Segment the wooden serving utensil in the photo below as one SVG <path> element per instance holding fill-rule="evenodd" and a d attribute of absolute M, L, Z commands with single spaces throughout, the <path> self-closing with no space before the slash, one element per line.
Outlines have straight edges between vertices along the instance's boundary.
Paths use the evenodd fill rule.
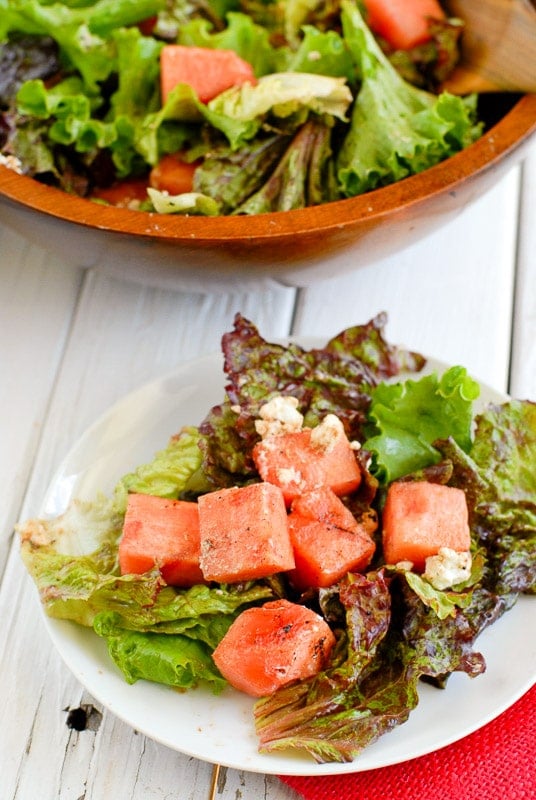
<path fill-rule="evenodd" d="M 464 20 L 465 26 L 462 36 L 462 61 L 442 88 L 454 94 L 466 94 L 472 92 L 493 92 L 502 91 L 526 93 L 536 93 L 536 3 L 530 0 L 448 0 L 445 4 L 449 14 Z"/>

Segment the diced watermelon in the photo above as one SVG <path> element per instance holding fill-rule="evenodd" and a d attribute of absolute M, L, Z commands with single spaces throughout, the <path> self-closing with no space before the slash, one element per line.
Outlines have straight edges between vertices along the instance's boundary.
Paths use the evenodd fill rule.
<path fill-rule="evenodd" d="M 180 154 L 170 154 L 162 157 L 158 163 L 151 171 L 149 181 L 151 187 L 161 191 L 166 191 L 172 196 L 193 191 L 193 184 L 194 174 L 199 162 L 188 163 L 181 158 Z"/>
<path fill-rule="evenodd" d="M 365 0 L 365 5 L 367 12 L 367 21 L 372 31 L 383 38 L 395 49 L 409 49 L 430 40 L 429 24 L 432 19 L 441 20 L 445 18 L 445 14 L 438 0 Z"/>
<path fill-rule="evenodd" d="M 105 202 L 118 207 L 133 207 L 148 199 L 147 189 L 148 183 L 148 178 L 131 178 L 118 181 L 107 187 L 97 187 L 91 192 L 91 197 Z"/>
<path fill-rule="evenodd" d="M 217 49 L 170 44 L 163 47 L 160 56 L 162 101 L 165 102 L 170 92 L 179 84 L 187 84 L 195 91 L 200 101 L 206 103 L 227 89 L 247 83 L 255 84 L 256 80 L 252 66 L 231 50 Z"/>
<path fill-rule="evenodd" d="M 360 523 L 329 488 L 320 488 L 311 491 L 293 501 L 288 519 L 290 536 L 296 565 L 294 570 L 289 572 L 290 580 L 297 589 L 304 590 L 310 587 L 327 587 L 337 582 L 348 572 L 361 572 L 368 566 L 375 551 L 375 545 L 370 533 L 370 523 L 367 528 Z"/>
<path fill-rule="evenodd" d="M 257 469 L 262 479 L 281 487 L 288 505 L 296 497 L 311 489 L 327 485 L 336 494 L 340 496 L 353 492 L 361 483 L 361 471 L 351 445 L 342 429 L 334 428 L 334 435 L 323 440 L 315 436 L 318 429 L 305 428 L 300 431 L 269 436 L 256 444 L 253 449 L 253 458 Z"/>
<path fill-rule="evenodd" d="M 196 503 L 162 498 L 146 494 L 132 493 L 128 497 L 122 536 L 119 543 L 119 565 L 122 574 L 134 573 L 141 574 L 157 566 L 167 584 L 186 587 L 205 582 L 199 565 L 200 545 L 198 507 Z"/>
<path fill-rule="evenodd" d="M 321 486 L 307 491 L 293 500 L 291 506 L 291 512 L 304 518 L 322 522 L 337 528 L 348 530 L 353 530 L 359 527 L 356 519 L 350 510 L 328 486 Z"/>
<path fill-rule="evenodd" d="M 335 643 L 335 637 L 325 620 L 313 611 L 303 606 L 282 599 L 266 603 L 261 607 L 250 608 L 242 612 L 233 623 L 213 653 L 214 662 L 222 674 L 234 688 L 256 697 L 267 695 L 292 682 L 313 676 L 326 666 L 332 648 Z"/>
<path fill-rule="evenodd" d="M 448 548 L 460 552 L 469 550 L 471 542 L 466 499 L 463 490 L 456 488 L 424 481 L 402 482 L 394 482 L 389 488 L 382 516 L 383 520 L 382 534 L 385 563 L 392 564 L 402 561 L 410 561 L 418 571 L 424 569 L 426 557 L 438 554 L 440 548 Z"/>
<path fill-rule="evenodd" d="M 199 509 L 201 548 L 200 565 L 206 580 L 221 582 L 239 582 L 263 577 L 294 568 L 294 560 L 289 536 L 286 509 L 282 492 L 279 488 L 268 483 L 257 483 L 242 487 L 234 487 L 213 492 L 200 496 L 198 501 Z"/>

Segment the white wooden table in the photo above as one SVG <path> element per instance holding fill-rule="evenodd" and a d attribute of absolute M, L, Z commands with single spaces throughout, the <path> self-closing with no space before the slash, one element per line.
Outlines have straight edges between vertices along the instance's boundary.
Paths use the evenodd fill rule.
<path fill-rule="evenodd" d="M 388 338 L 452 363 L 464 363 L 476 378 L 519 397 L 536 399 L 536 152 L 533 147 L 522 167 L 515 167 L 498 185 L 443 229 L 394 257 L 305 289 L 282 288 L 259 292 L 196 295 L 151 288 L 64 263 L 0 225 L 0 579 L 0 796 L 2 800 L 171 800 L 199 800 L 208 796 L 212 767 L 147 740 L 96 703 L 70 674 L 51 645 L 38 610 L 36 593 L 20 562 L 13 530 L 16 521 L 35 515 L 54 470 L 72 444 L 96 417 L 124 394 L 186 360 L 219 349 L 220 335 L 231 327 L 236 310 L 250 318 L 267 338 L 298 334 L 329 337 L 348 325 L 366 321 L 382 309 L 389 313 Z M 288 800 L 296 795 L 275 777 L 221 770 L 217 798 Z M 78 733 L 66 724 L 68 710 L 93 704 L 103 715 L 94 714 L 87 729 Z"/>

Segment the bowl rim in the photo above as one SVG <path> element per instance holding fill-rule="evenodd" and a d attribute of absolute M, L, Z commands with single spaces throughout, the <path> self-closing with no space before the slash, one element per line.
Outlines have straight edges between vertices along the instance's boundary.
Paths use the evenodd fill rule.
<path fill-rule="evenodd" d="M 463 181 L 475 179 L 480 174 L 492 168 L 506 156 L 526 144 L 536 131 L 536 94 L 522 96 L 506 114 L 470 146 L 425 171 L 389 185 L 358 196 L 300 209 L 244 216 L 219 216 L 211 217 L 161 214 L 107 206 L 69 194 L 60 189 L 43 184 L 0 164 L 0 196 L 34 211 L 87 228 L 139 237 L 146 240 L 191 244 L 209 244 L 241 242 L 278 237 L 291 237 L 353 226 L 361 222 L 374 223 L 394 212 L 398 212 L 455 190 Z"/>

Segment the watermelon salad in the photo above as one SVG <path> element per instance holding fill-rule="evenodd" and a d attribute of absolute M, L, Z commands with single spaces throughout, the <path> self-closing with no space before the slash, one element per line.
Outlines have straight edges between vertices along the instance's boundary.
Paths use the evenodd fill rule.
<path fill-rule="evenodd" d="M 46 0 L 0 0 L 0 164 L 95 202 L 157 212 L 209 215 L 252 214 L 300 208 L 359 195 L 429 168 L 475 142 L 484 130 L 475 95 L 456 97 L 440 90 L 458 60 L 463 21 L 448 17 L 438 0 L 335 0 L 329 3 L 285 0 L 82 0 L 50 3 Z"/>
<path fill-rule="evenodd" d="M 253 720 L 261 752 L 292 749 L 321 762 L 351 760 L 379 736 L 406 720 L 417 704 L 421 679 L 448 691 L 448 676 L 457 671 L 477 678 L 486 668 L 484 656 L 473 648 L 479 633 L 510 609 L 522 593 L 534 594 L 536 582 L 536 403 L 514 399 L 475 411 L 480 386 L 458 365 L 440 374 L 423 372 L 425 358 L 385 340 L 385 314 L 341 332 L 319 349 L 267 342 L 251 322 L 237 313 L 233 329 L 221 338 L 227 387 L 221 401 L 200 422 L 177 431 L 151 461 L 118 478 L 114 493 L 72 502 L 59 518 L 30 520 L 19 525 L 22 557 L 48 615 L 87 626 L 105 640 L 110 657 L 127 682 L 154 681 L 176 689 L 205 692 L 240 691 L 255 697 Z"/>

